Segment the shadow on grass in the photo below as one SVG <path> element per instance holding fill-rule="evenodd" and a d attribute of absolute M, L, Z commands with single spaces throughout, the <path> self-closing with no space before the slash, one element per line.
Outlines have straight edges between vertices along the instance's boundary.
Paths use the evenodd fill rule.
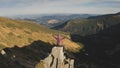
<path fill-rule="evenodd" d="M 6 55 L 1 55 L 0 53 L 0 67 L 3 68 L 35 68 L 35 65 L 42 59 L 43 59 L 48 56 L 51 51 L 51 50 L 53 46 L 54 45 L 48 44 L 50 43 L 45 43 L 39 40 L 37 41 L 35 41 L 29 45 L 28 45 L 24 47 L 20 48 L 16 46 L 12 48 L 5 48 L 4 50 L 6 53 Z"/>

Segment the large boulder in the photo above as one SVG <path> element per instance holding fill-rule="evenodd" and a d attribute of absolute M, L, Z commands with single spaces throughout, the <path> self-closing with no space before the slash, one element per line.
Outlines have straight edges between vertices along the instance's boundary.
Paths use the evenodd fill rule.
<path fill-rule="evenodd" d="M 53 47 L 51 52 L 48 57 L 47 57 L 43 60 L 40 61 L 43 63 L 43 67 L 46 68 L 74 68 L 74 59 L 68 58 L 70 57 L 65 56 L 64 48 L 62 47 Z"/>

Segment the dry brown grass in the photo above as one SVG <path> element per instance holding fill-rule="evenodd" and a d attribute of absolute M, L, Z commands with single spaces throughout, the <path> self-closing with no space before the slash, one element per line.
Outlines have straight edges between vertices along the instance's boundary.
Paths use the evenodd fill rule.
<path fill-rule="evenodd" d="M 28 21 L 18 21 L 4 18 L 0 18 L 0 45 L 2 46 L 9 47 L 13 47 L 15 45 L 19 46 L 17 47 L 22 47 L 26 45 L 28 45 L 32 42 L 38 40 L 40 40 L 47 43 L 50 43 L 51 45 L 56 44 L 56 40 L 52 37 L 51 32 L 52 34 L 56 34 L 60 33 L 65 36 L 66 36 L 66 33 L 61 32 L 59 31 L 60 32 L 53 30 L 49 30 L 51 29 L 46 28 L 43 26 L 37 25 L 39 24 L 32 23 Z M 67 49 L 71 51 L 77 52 L 81 47 L 76 43 L 75 43 L 68 39 L 65 39 L 63 43 L 63 44 L 65 47 Z M 68 33 L 67 36 L 69 37 Z"/>

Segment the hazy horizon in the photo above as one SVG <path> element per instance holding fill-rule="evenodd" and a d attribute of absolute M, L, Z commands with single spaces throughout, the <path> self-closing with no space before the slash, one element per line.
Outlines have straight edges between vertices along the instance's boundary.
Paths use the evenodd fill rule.
<path fill-rule="evenodd" d="M 100 1 L 96 0 L 83 0 L 85 1 L 81 0 L 0 0 L 0 16 L 4 16 L 17 15 L 38 14 L 62 14 L 66 13 L 71 14 L 107 14 L 120 12 L 119 5 L 120 7 L 120 0 L 98 0 Z"/>

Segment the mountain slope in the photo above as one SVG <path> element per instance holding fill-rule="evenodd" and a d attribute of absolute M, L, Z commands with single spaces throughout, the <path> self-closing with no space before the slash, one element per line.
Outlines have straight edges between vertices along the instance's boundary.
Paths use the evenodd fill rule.
<path fill-rule="evenodd" d="M 104 29 L 117 24 L 120 23 L 120 14 L 118 13 L 116 14 L 110 14 L 98 16 L 90 17 L 86 19 L 78 19 L 70 20 L 65 23 L 61 25 L 59 25 L 53 28 L 54 29 L 55 29 L 67 32 L 74 34 L 80 34 L 82 36 L 88 35 L 95 34 L 100 31 Z"/>
<path fill-rule="evenodd" d="M 12 20 L 7 18 L 0 17 L 0 46 L 1 48 L 8 47 L 13 47 L 15 45 L 19 46 L 17 47 L 22 47 L 31 43 L 36 40 L 40 40 L 46 43 L 50 43 L 51 45 L 56 44 L 55 42 L 57 41 L 52 37 L 51 33 L 53 34 L 57 34 L 59 33 L 64 36 L 67 36 L 69 39 L 69 35 L 65 33 L 62 32 L 49 29 L 43 26 L 41 26 L 37 24 L 27 21 Z M 68 39 L 65 39 L 63 43 L 64 46 L 65 44 L 66 49 L 71 49 L 69 50 L 77 51 L 80 47 L 78 44 L 73 42 Z"/>
<path fill-rule="evenodd" d="M 120 27 L 120 24 L 119 24 L 112 26 L 101 31 L 96 34 L 91 35 L 83 37 L 82 37 L 79 35 L 72 35 L 72 39 L 77 42 L 82 42 L 85 46 L 83 55 L 81 52 L 82 56 L 87 56 L 87 60 L 86 59 L 86 57 L 82 57 L 80 58 L 85 60 L 86 60 L 86 61 L 87 63 L 89 60 L 90 65 L 87 65 L 91 67 L 91 68 L 95 68 L 93 67 L 98 68 L 120 68 L 120 58 L 119 60 L 120 54 L 120 29 L 119 31 Z M 84 63 L 83 61 L 82 63 Z M 86 54 L 88 55 L 85 55 Z"/>

